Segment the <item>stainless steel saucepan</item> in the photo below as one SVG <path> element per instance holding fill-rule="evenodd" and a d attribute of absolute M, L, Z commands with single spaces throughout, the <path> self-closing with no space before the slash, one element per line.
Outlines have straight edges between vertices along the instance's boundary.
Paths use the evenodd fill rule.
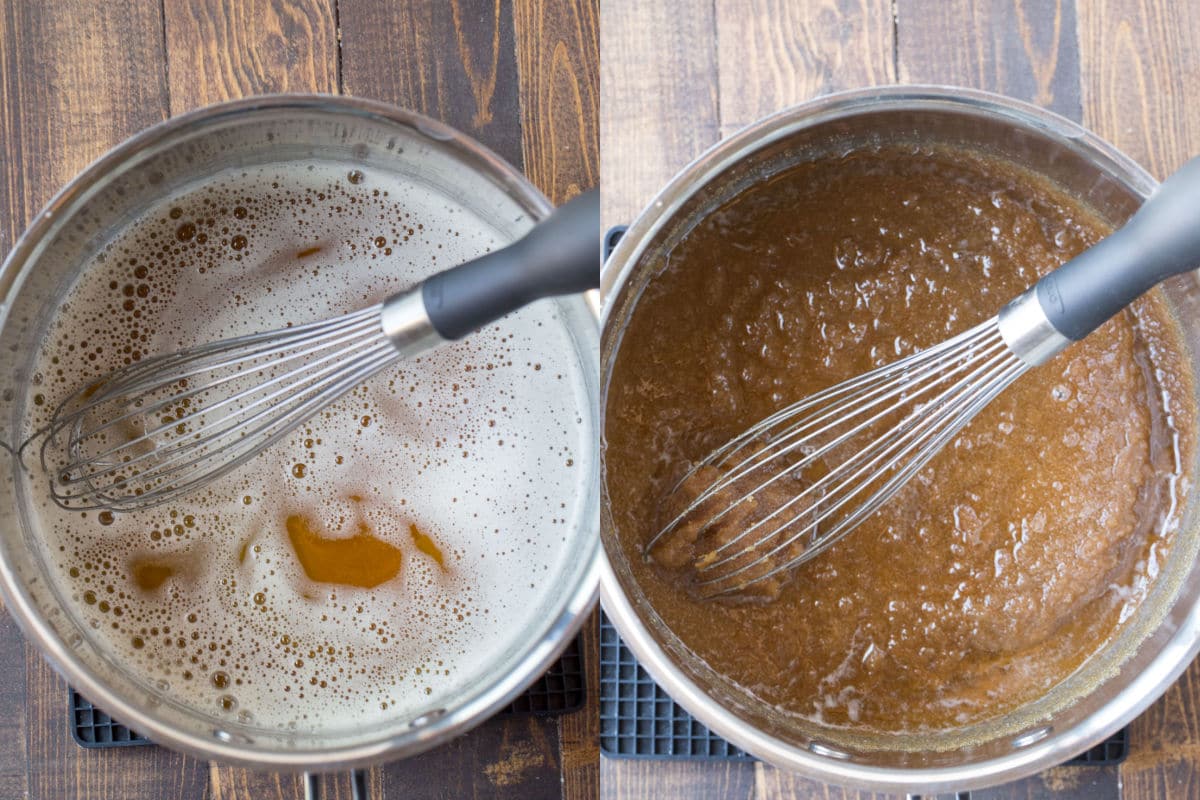
<path fill-rule="evenodd" d="M 1200 517 L 1194 495 L 1190 498 L 1165 565 L 1149 595 L 1111 642 L 1058 686 L 1002 718 L 939 734 L 868 736 L 787 717 L 707 667 L 676 638 L 638 588 L 614 531 L 608 498 L 602 486 L 602 535 L 606 556 L 601 569 L 601 598 L 607 613 L 645 668 L 686 709 L 730 742 L 767 761 L 823 781 L 868 789 L 922 793 L 965 790 L 1010 781 L 1062 762 L 1106 738 L 1135 717 L 1168 688 L 1200 649 Z M 1154 179 L 1135 163 L 1078 125 L 1036 107 L 979 91 L 914 86 L 862 90 L 825 97 L 768 118 L 723 141 L 685 168 L 633 223 L 606 264 L 602 276 L 601 411 L 614 357 L 631 312 L 672 246 L 702 217 L 739 191 L 797 163 L 830 154 L 890 143 L 964 146 L 1007 159 L 1044 176 L 1084 202 L 1115 227 L 1129 218 L 1156 186 Z M 1200 329 L 1193 322 L 1200 314 L 1200 281 L 1191 273 L 1168 281 L 1161 288 L 1185 335 L 1193 367 L 1200 372 Z M 1184 466 L 1194 487 L 1197 464 Z"/>
<path fill-rule="evenodd" d="M 313 159 L 420 183 L 445 197 L 446 221 L 423 220 L 430 230 L 448 230 L 466 220 L 493 232 L 499 242 L 513 242 L 552 210 L 548 202 L 524 177 L 485 148 L 440 123 L 381 103 L 329 96 L 276 96 L 250 99 L 211 107 L 170 120 L 128 140 L 95 162 L 58 194 L 34 220 L 0 269 L 0 440 L 9 450 L 19 439 L 27 411 L 33 361 L 54 309 L 89 259 L 115 232 L 165 197 L 229 169 Z M 28 637 L 81 694 L 155 742 L 199 756 L 264 769 L 331 770 L 415 754 L 468 729 L 508 703 L 547 668 L 580 626 L 595 598 L 598 568 L 598 445 L 583 445 L 581 495 L 563 512 L 563 554 L 554 570 L 536 576 L 547 585 L 527 623 L 504 632 L 506 645 L 491 663 L 472 665 L 471 679 L 450 695 L 431 698 L 428 707 L 400 711 L 338 729 L 276 730 L 230 720 L 209 709 L 190 706 L 149 684 L 105 648 L 51 577 L 32 508 L 36 487 L 14 457 L 0 473 L 0 597 Z M 577 296 L 556 299 L 556 319 L 574 350 L 564 363 L 574 363 L 585 395 L 597 398 L 597 310 L 594 302 Z M 595 403 L 580 410 L 587 441 L 596 440 Z"/>

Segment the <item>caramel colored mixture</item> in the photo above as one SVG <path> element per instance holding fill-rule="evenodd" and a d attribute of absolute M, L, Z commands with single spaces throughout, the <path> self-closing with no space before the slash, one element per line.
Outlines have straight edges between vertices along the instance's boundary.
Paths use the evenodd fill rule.
<path fill-rule="evenodd" d="M 675 503 L 671 490 L 694 462 L 757 420 L 806 395 L 932 345 L 995 315 L 1008 300 L 1107 233 L 1104 224 L 1062 192 L 1009 166 L 964 153 L 880 150 L 802 164 L 743 192 L 704 218 L 670 253 L 634 309 L 611 368 L 607 393 L 605 486 L 618 539 L 644 595 L 687 648 L 773 707 L 827 724 L 879 731 L 941 730 L 992 718 L 1046 692 L 1102 647 L 1145 595 L 1168 551 L 1194 450 L 1194 383 L 1178 331 L 1158 293 L 1151 293 L 1088 338 L 1010 386 L 876 515 L 755 603 L 704 602 L 689 591 L 681 565 L 694 555 L 684 544 L 642 552 Z"/>
<path fill-rule="evenodd" d="M 400 549 L 377 537 L 366 522 L 358 521 L 355 533 L 351 536 L 329 537 L 322 534 L 309 516 L 293 513 L 286 518 L 286 525 L 289 541 L 307 577 L 312 581 L 364 588 L 372 588 L 396 577 L 400 571 L 403 557 Z"/>
<path fill-rule="evenodd" d="M 176 571 L 176 566 L 164 560 L 143 557 L 132 559 L 129 566 L 134 583 L 143 591 L 150 592 L 158 590 Z"/>

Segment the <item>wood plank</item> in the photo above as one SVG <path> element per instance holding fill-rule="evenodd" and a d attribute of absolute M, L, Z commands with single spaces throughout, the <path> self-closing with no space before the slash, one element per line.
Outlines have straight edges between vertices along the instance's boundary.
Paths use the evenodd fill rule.
<path fill-rule="evenodd" d="M 601 758 L 601 800 L 631 800 L 643 798 L 662 800 L 751 800 L 759 796 L 756 790 L 756 765 L 752 763 L 724 761 L 683 761 Z"/>
<path fill-rule="evenodd" d="M 1079 40 L 1085 125 L 1119 147 L 1161 179 L 1190 156 L 1200 152 L 1200 109 L 1191 96 L 1200 76 L 1200 9 L 1193 3 L 1145 2 L 1141 0 L 1101 0 L 1079 4 Z M 1193 663 L 1176 684 L 1132 724 L 1131 756 L 1121 767 L 1123 796 L 1129 800 L 1200 796 L 1200 663 Z"/>
<path fill-rule="evenodd" d="M 892 0 L 855 0 L 846 3 L 833 0 L 749 0 L 736 3 L 716 2 L 716 20 L 719 85 L 720 131 L 723 137 L 768 114 L 830 92 L 863 86 L 893 83 L 895 79 Z"/>
<path fill-rule="evenodd" d="M 1037 800 L 1052 797 L 1056 800 L 1119 800 L 1122 796 L 1118 766 L 1060 766 L 1048 769 L 1034 776 L 1000 786 L 971 792 L 971 800 Z"/>
<path fill-rule="evenodd" d="M 821 783 L 758 762 L 756 766 L 756 800 L 841 800 L 898 800 L 901 796 L 858 791 Z"/>
<path fill-rule="evenodd" d="M 219 800 L 296 800 L 305 797 L 305 782 L 312 780 L 318 799 L 323 800 L 352 800 L 351 774 L 347 772 L 309 776 L 298 774 L 250 771 L 242 769 L 233 770 L 211 764 L 209 773 L 210 793 L 205 800 Z"/>
<path fill-rule="evenodd" d="M 560 776 L 557 721 L 554 717 L 527 716 L 491 719 L 471 732 L 422 755 L 374 769 L 370 772 L 369 789 L 371 798 L 404 798 L 408 800 L 434 800 L 438 798 L 493 800 L 557 800 L 562 797 L 562 781 Z"/>
<path fill-rule="evenodd" d="M 336 11 L 334 0 L 164 0 L 163 4 L 170 85 L 170 111 L 172 116 L 209 103 L 256 94 L 284 92 L 338 92 Z"/>
<path fill-rule="evenodd" d="M 27 752 L 26 656 L 24 641 L 14 619 L 2 610 L 0 605 L 0 676 L 4 676 L 0 683 L 0 739 L 4 744 L 0 749 L 0 797 L 28 797 Z"/>
<path fill-rule="evenodd" d="M 524 172 L 556 205 L 599 183 L 599 111 L 599 0 L 580 0 L 568 3 L 557 0 L 518 0 L 513 7 L 519 86 Z"/>
<path fill-rule="evenodd" d="M 989 90 L 1032 102 L 1079 121 L 1082 112 L 1079 73 L 1076 0 L 897 0 L 897 48 L 899 80 L 906 83 L 943 83 Z"/>
<path fill-rule="evenodd" d="M 6 252 L 28 221 L 56 191 L 86 165 L 122 139 L 166 117 L 167 107 L 160 18 L 157 5 L 135 0 L 96 0 L 68 5 L 53 3 L 5 3 L 0 11 L 0 132 L 5 146 L 4 179 L 0 184 L 0 255 Z"/>
<path fill-rule="evenodd" d="M 599 692 L 599 610 L 593 610 L 583 629 L 583 666 L 585 671 L 587 704 L 584 709 L 559 717 L 560 759 L 561 763 L 563 800 L 593 800 L 599 796 L 600 789 L 599 764 Z"/>
<path fill-rule="evenodd" d="M 602 225 L 628 224 L 677 171 L 719 138 L 719 125 L 714 11 L 710 3 L 655 2 L 639 4 L 614 0 L 601 0 L 601 84 L 602 88 L 600 134 L 601 145 Z"/>
<path fill-rule="evenodd" d="M 91 749 L 80 748 L 69 734 L 68 693 L 66 683 L 29 643 L 27 647 L 27 752 L 29 775 L 29 797 L 33 800 L 86 800 L 151 797 L 167 800 L 199 800 L 206 797 L 207 765 L 199 760 L 156 746 Z"/>
<path fill-rule="evenodd" d="M 1121 766 L 1124 800 L 1147 800 L 1164 797 L 1200 797 L 1200 662 L 1193 662 L 1178 681 L 1131 725 L 1132 743 L 1130 757 Z"/>
<path fill-rule="evenodd" d="M 1200 5 L 1193 3 L 1173 3 L 1162 0 L 1094 0 L 1079 5 L 1079 33 L 1085 125 L 1110 141 L 1161 179 L 1180 165 L 1188 156 L 1200 153 L 1200 108 L 1195 101 L 1195 88 L 1200 82 Z"/>
<path fill-rule="evenodd" d="M 432 116 L 448 123 L 482 142 L 518 168 L 522 166 L 521 131 L 513 21 L 510 3 L 499 0 L 413 0 L 399 4 L 385 0 L 340 0 L 338 8 L 342 48 L 342 77 L 344 93 L 382 99 Z"/>

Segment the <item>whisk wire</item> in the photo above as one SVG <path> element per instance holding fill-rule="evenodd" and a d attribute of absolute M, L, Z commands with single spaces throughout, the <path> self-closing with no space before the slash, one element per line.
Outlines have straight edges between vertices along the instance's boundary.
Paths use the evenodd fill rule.
<path fill-rule="evenodd" d="M 158 490 L 151 501 L 142 500 L 135 490 L 138 500 L 132 503 L 126 496 L 113 495 L 98 489 L 82 496 L 95 496 L 100 500 L 90 507 L 123 510 L 135 505 L 139 508 L 152 507 L 168 501 L 229 472 L 266 447 L 273 445 L 310 417 L 312 413 L 325 405 L 328 401 L 318 393 L 308 393 L 308 400 L 241 437 L 212 448 L 208 448 L 188 461 L 165 468 L 159 465 L 153 470 L 136 475 L 138 481 L 152 479 L 158 482 L 191 469 L 199 474 L 193 479 L 171 485 L 167 490 Z M 358 368 L 342 379 L 323 387 L 339 394 L 366 380 L 396 359 L 391 353 L 385 353 Z M 202 466 L 211 462 L 221 463 L 221 468 L 199 470 Z M 113 488 L 123 488 L 131 479 L 113 483 Z"/>
<path fill-rule="evenodd" d="M 915 456 L 882 485 L 879 489 L 822 537 L 816 550 L 807 550 L 759 575 L 754 575 L 752 580 L 711 592 L 714 596 L 743 590 L 750 582 L 768 579 L 795 567 L 815 556 L 850 532 L 887 501 L 955 435 L 968 423 L 974 415 L 1029 367 L 1023 363 L 1010 363 L 991 388 L 977 397 L 955 414 L 952 423 L 924 442 Z M 739 570 L 701 582 L 700 586 L 709 586 L 716 583 L 727 582 L 738 573 L 748 571 L 794 544 L 806 531 L 802 531 L 775 549 Z M 884 470 L 892 466 L 911 451 L 911 446 L 895 457 Z"/>
<path fill-rule="evenodd" d="M 113 373 L 104 383 L 99 396 L 61 421 L 57 427 L 64 427 L 73 418 L 82 416 L 116 397 L 137 397 L 179 384 L 211 371 L 215 362 L 223 370 L 232 370 L 229 374 L 183 392 L 176 392 L 148 406 L 138 406 L 132 411 L 104 422 L 91 430 L 90 434 L 97 434 L 137 417 L 153 414 L 171 405 L 177 405 L 243 376 L 237 366 L 289 351 L 293 352 L 270 365 L 276 367 L 346 342 L 359 343 L 364 336 L 378 334 L 378 324 L 371 325 L 369 321 L 357 323 L 350 333 L 320 334 L 326 337 L 303 349 L 296 349 L 297 332 L 307 336 L 301 329 L 296 328 L 257 334 L 202 346 L 190 350 L 145 360 L 136 364 L 137 370 Z M 231 348 L 252 348 L 235 357 L 223 357 Z M 184 371 L 178 370 L 175 365 L 187 363 L 195 365 Z M 346 347 L 340 353 L 352 352 L 354 347 Z M 150 375 L 153 379 L 141 378 L 142 373 Z M 178 420 L 165 425 L 173 428 Z M 266 346 L 255 347 L 262 340 Z M 59 414 L 65 408 L 60 403 Z"/>
<path fill-rule="evenodd" d="M 271 408 L 269 404 L 292 393 L 295 388 L 287 382 L 309 373 L 306 382 L 340 370 L 345 357 L 362 349 L 364 340 L 361 336 L 336 351 L 309 361 L 284 373 L 232 394 L 209 406 L 198 406 L 196 410 L 142 433 L 136 437 L 124 440 L 114 447 L 73 463 L 74 469 L 81 469 L 143 442 L 154 442 L 168 432 L 209 416 L 227 406 L 237 408 L 237 417 L 259 407 Z M 85 441 L 120 423 L 148 417 L 168 405 L 191 399 L 240 378 L 244 379 L 245 374 L 239 371 L 204 384 L 193 390 L 175 395 L 165 403 L 156 403 L 145 409 L 139 407 L 89 430 L 88 435 L 71 438 L 73 443 L 81 450 Z M 187 439 L 179 439 L 120 463 L 122 468 L 132 466 L 150 457 L 163 457 L 176 448 L 189 446 Z M 115 397 L 132 397 L 169 387 L 179 381 L 170 381 L 154 385 L 151 389 L 116 386 L 110 392 Z M 198 429 L 188 431 L 194 439 L 210 433 L 214 437 L 219 437 L 229 430 L 211 433 L 226 417 L 215 422 L 202 424 Z M 243 405 L 238 404 L 273 386 L 273 391 Z M 272 369 L 293 359 L 277 360 L 269 365 Z M 78 413 L 77 419 L 81 421 L 87 417 L 89 408 Z M 110 400 L 107 396 L 92 408 L 102 406 Z M 391 347 L 383 340 L 383 347 Z"/>
<path fill-rule="evenodd" d="M 771 462 L 805 447 L 812 448 L 800 461 L 772 475 L 709 519 L 705 528 L 721 520 L 744 500 L 784 477 L 802 470 L 861 432 L 970 366 L 967 356 L 986 357 L 1005 347 L 998 334 L 990 336 L 986 322 L 942 344 L 823 391 L 771 415 L 725 446 L 706 457 L 676 484 L 676 488 L 704 465 L 723 465 L 732 455 L 783 421 L 795 420 L 768 441 L 762 449 L 750 454 L 709 486 L 658 532 L 646 547 L 647 551 L 685 520 L 699 507 L 718 493 Z M 880 405 L 898 398 L 896 402 L 827 442 L 820 438 Z M 920 386 L 927 376 L 934 376 L 938 381 Z M 947 362 L 959 362 L 948 371 L 942 366 Z M 740 540 L 749 530 L 727 544 L 723 550 Z M 800 413 L 811 408 L 819 409 L 804 416 Z"/>
<path fill-rule="evenodd" d="M 800 564 L 831 545 L 859 524 L 885 502 L 951 438 L 955 435 L 993 398 L 1027 369 L 1027 365 L 1006 349 L 993 353 L 982 365 L 972 360 L 976 367 L 966 378 L 954 384 L 891 430 L 878 437 L 792 500 L 717 550 L 723 552 L 750 533 L 815 491 L 837 473 L 857 465 L 854 472 L 824 494 L 814 506 L 805 509 L 757 540 L 752 546 L 705 565 L 699 571 L 706 574 L 737 561 L 747 552 L 756 552 L 776 540 L 797 522 L 807 519 L 802 527 L 755 559 L 698 583 L 715 595 L 738 591 L 750 583 L 768 579 Z M 863 502 L 826 532 L 815 538 L 821 524 L 890 472 L 891 476 Z M 771 566 L 773 557 L 793 547 L 810 531 L 815 539 L 803 551 L 779 564 Z M 765 572 L 753 572 L 765 564 L 771 567 Z M 740 576 L 746 576 L 741 583 L 733 583 Z"/>
<path fill-rule="evenodd" d="M 747 493 L 753 495 L 789 474 L 801 472 L 860 433 L 891 415 L 923 394 L 933 391 L 940 383 L 932 382 L 913 390 L 904 383 L 885 391 L 890 384 L 885 384 L 879 389 L 878 396 L 846 413 L 839 407 L 832 407 L 812 420 L 794 424 L 785 430 L 782 436 L 757 453 L 751 455 L 738 464 L 727 477 L 718 481 L 708 493 L 709 497 L 752 472 L 781 457 L 809 445 L 810 440 L 823 441 L 821 437 L 838 429 L 850 420 L 888 401 L 895 400 L 892 404 L 806 453 L 800 461 L 784 470 L 780 470 Z M 950 370 L 940 373 L 943 379 L 952 377 L 968 367 L 970 362 L 963 362 Z M 713 525 L 741 502 L 736 500 L 709 521 Z M 835 466 L 823 479 L 830 477 L 847 466 L 847 461 Z M 794 440 L 792 444 L 773 451 L 765 456 L 761 455 L 786 440 Z M 825 423 L 823 427 L 808 433 L 806 429 L 818 423 Z M 1002 347 L 1002 342 L 992 346 L 991 352 Z M 903 381 L 911 381 L 910 376 L 904 375 Z M 907 420 L 900 424 L 901 430 L 907 424 Z M 759 525 L 771 518 L 767 516 Z M 853 394 L 848 400 L 857 399 Z"/>
<path fill-rule="evenodd" d="M 42 466 L 51 476 L 51 498 L 67 508 L 127 510 L 161 504 L 230 471 L 279 440 L 329 402 L 330 396 L 340 396 L 402 357 L 383 332 L 378 305 L 339 318 L 235 338 L 137 362 L 111 374 L 102 384 L 83 388 L 58 405 L 41 447 Z M 132 435 L 115 437 L 116 444 L 108 444 L 109 435 L 131 427 Z M 63 468 L 49 462 L 58 454 L 65 454 Z M 216 395 L 209 406 L 196 401 Z M 188 409 L 172 419 L 171 409 Z M 242 388 L 235 382 L 247 381 L 253 385 Z M 99 443 L 98 452 L 86 452 Z"/>
<path fill-rule="evenodd" d="M 952 357 L 952 351 L 969 348 L 977 336 L 995 325 L 994 321 L 983 323 L 929 348 L 917 352 L 906 357 L 822 390 L 775 412 L 713 451 L 695 465 L 684 479 L 703 466 L 721 462 L 727 452 L 738 449 L 758 437 L 760 433 L 781 421 L 794 418 L 802 411 L 858 389 L 868 389 L 880 381 L 897 373 L 911 371 L 927 362 Z"/>
<path fill-rule="evenodd" d="M 944 411 L 953 407 L 959 398 L 955 395 L 965 394 L 971 391 L 970 381 L 978 379 L 990 380 L 989 372 L 1007 360 L 1007 353 L 1001 352 L 998 356 L 978 367 L 963 382 L 954 384 L 928 402 L 928 406 L 938 410 L 933 414 L 911 413 L 893 428 L 880 435 L 865 447 L 858 450 L 796 496 L 713 551 L 716 555 L 726 551 L 788 509 L 812 494 L 823 494 L 822 499 L 836 497 L 840 491 L 848 487 L 858 487 L 843 500 L 827 508 L 804 529 L 815 528 L 829 516 L 871 483 L 857 484 L 859 480 L 873 471 L 879 463 L 898 451 L 901 458 L 910 451 L 903 446 L 912 441 L 919 442 L 921 436 L 936 429 Z M 759 539 L 750 549 L 756 549 L 808 514 L 802 512 Z M 714 569 L 738 558 L 736 554 L 706 565 L 703 570 Z M 831 489 L 825 485 L 851 469 L 856 470 Z M 886 465 L 883 470 L 892 468 L 894 460 Z M 842 438 L 849 438 L 854 432 L 847 432 Z M 931 383 L 927 388 L 937 387 L 940 383 Z M 790 546 L 794 540 L 789 540 L 783 547 Z M 773 550 L 767 557 L 775 555 Z"/>

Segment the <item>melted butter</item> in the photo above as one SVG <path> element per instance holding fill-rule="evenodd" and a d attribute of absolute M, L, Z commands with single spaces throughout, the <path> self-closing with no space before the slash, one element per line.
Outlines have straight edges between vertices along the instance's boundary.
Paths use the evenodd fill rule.
<path fill-rule="evenodd" d="M 237 558 L 239 564 L 243 564 L 245 562 L 252 539 L 248 538 L 242 542 L 239 549 Z"/>
<path fill-rule="evenodd" d="M 291 544 L 305 573 L 310 580 L 321 583 L 331 583 L 362 588 L 372 588 L 396 577 L 399 573 L 403 556 L 399 549 L 375 536 L 370 526 L 364 522 L 358 522 L 356 535 L 344 538 L 328 538 L 321 535 L 310 518 L 300 514 L 292 514 L 286 518 L 286 527 Z"/>
<path fill-rule="evenodd" d="M 162 584 L 176 573 L 176 567 L 168 562 L 151 558 L 135 558 L 130 561 L 130 573 L 134 583 L 143 591 L 150 592 L 158 590 Z"/>
<path fill-rule="evenodd" d="M 419 529 L 414 522 L 410 526 L 410 533 L 413 541 L 418 550 L 434 559 L 440 568 L 445 572 L 446 568 L 444 555 L 442 551 L 431 537 Z"/>

